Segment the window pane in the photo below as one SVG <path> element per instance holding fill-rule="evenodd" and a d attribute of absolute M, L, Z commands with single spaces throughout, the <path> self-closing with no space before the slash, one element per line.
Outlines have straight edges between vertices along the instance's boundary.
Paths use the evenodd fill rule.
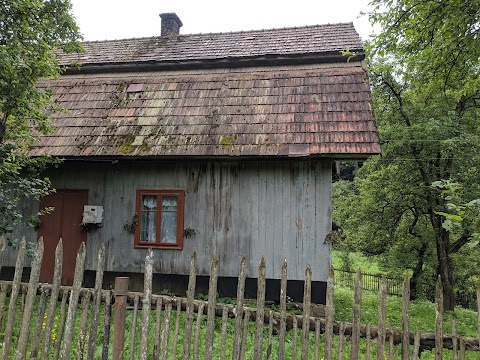
<path fill-rule="evenodd" d="M 177 216 L 176 212 L 164 212 L 162 213 L 161 236 L 161 242 L 168 243 L 176 243 Z"/>
<path fill-rule="evenodd" d="M 177 211 L 177 197 L 175 196 L 163 196 L 162 199 L 162 211 Z"/>
<path fill-rule="evenodd" d="M 157 196 L 155 195 L 142 195 L 142 210 L 153 211 L 155 211 L 157 208 Z"/>
<path fill-rule="evenodd" d="M 140 241 L 156 242 L 156 212 L 143 212 L 142 211 L 140 225 L 141 223 L 140 236 Z"/>

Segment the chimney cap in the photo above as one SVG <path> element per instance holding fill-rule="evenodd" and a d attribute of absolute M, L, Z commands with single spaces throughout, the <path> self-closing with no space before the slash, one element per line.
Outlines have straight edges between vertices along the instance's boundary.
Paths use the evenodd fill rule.
<path fill-rule="evenodd" d="M 176 14 L 177 13 L 171 12 L 173 13 L 162 13 L 159 15 L 162 20 L 173 20 L 178 23 L 178 27 L 182 27 L 183 25 L 183 24 L 180 19 Z"/>

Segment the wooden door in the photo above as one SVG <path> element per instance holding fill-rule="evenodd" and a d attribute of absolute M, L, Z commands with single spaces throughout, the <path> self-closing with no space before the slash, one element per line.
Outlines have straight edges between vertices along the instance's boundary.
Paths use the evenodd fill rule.
<path fill-rule="evenodd" d="M 43 236 L 45 249 L 40 274 L 40 281 L 52 283 L 53 279 L 55 255 L 55 250 L 60 237 L 63 241 L 63 256 L 62 285 L 72 285 L 74 276 L 76 257 L 77 252 L 82 242 L 86 242 L 86 233 L 82 231 L 81 225 L 83 213 L 83 208 L 88 202 L 88 190 L 57 190 L 57 192 L 41 198 L 40 209 L 47 207 L 55 207 L 52 212 L 41 217 L 41 225 L 38 231 L 38 237 Z"/>

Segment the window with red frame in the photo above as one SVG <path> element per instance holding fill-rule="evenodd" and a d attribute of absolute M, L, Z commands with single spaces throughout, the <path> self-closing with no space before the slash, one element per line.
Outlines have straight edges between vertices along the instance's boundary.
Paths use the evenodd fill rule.
<path fill-rule="evenodd" d="M 135 236 L 135 247 L 140 248 L 149 248 L 172 249 L 181 250 L 183 246 L 183 226 L 184 204 L 184 190 L 137 190 L 136 208 L 138 219 Z"/>

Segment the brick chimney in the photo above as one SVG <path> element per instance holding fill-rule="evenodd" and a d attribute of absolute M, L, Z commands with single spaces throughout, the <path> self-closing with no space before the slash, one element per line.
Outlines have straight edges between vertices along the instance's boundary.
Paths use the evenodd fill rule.
<path fill-rule="evenodd" d="M 161 35 L 162 37 L 166 37 L 173 38 L 178 36 L 180 31 L 180 27 L 183 25 L 181 21 L 178 16 L 174 13 L 162 13 L 161 15 L 160 13 L 161 23 Z"/>

